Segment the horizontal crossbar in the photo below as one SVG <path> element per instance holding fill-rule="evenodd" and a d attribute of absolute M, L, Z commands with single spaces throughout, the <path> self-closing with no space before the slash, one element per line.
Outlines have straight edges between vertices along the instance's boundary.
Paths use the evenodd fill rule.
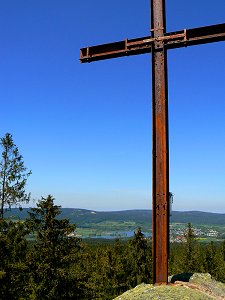
<path fill-rule="evenodd" d="M 80 59 L 81 63 L 89 62 L 113 58 L 125 56 L 136 55 L 141 54 L 150 53 L 152 49 L 152 45 L 158 42 L 164 42 L 159 44 L 164 46 L 168 49 L 178 48 L 183 47 L 214 42 L 223 41 L 225 40 L 225 23 L 221 24 L 190 29 L 185 29 L 180 31 L 168 33 L 161 37 L 153 38 L 150 36 L 122 41 L 84 48 L 80 49 Z M 161 50 L 157 47 L 157 51 Z"/>

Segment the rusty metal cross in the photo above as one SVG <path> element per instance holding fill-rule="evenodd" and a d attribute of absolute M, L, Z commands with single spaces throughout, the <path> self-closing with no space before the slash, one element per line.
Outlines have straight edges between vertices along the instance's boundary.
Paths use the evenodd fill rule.
<path fill-rule="evenodd" d="M 152 163 L 153 167 L 152 174 L 152 232 L 153 266 L 153 284 L 168 284 L 168 278 L 169 228 L 169 161 L 168 134 L 168 99 L 167 76 L 167 49 L 177 48 L 220 41 L 225 41 L 225 23 L 221 24 L 191 29 L 186 29 L 175 32 L 166 33 L 165 10 L 165 0 L 151 0 L 151 36 L 144 37 L 128 40 L 84 48 L 80 49 L 80 59 L 81 63 L 89 62 L 125 56 L 136 55 L 152 52 L 152 114 L 153 130 L 152 134 L 153 140 Z"/>

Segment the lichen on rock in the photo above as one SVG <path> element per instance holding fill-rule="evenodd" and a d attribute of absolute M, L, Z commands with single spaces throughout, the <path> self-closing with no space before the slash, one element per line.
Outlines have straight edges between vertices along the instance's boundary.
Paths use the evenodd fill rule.
<path fill-rule="evenodd" d="M 169 285 L 162 285 L 154 286 L 151 284 L 145 284 L 143 283 L 119 296 L 113 300 L 151 300 L 154 300 L 193 300 L 202 300 L 215 299 L 220 300 L 225 299 L 225 284 L 216 281 L 212 279 L 210 274 L 206 273 L 207 274 L 197 273 L 193 274 L 189 273 L 185 273 L 181 274 L 178 274 L 169 278 Z"/>

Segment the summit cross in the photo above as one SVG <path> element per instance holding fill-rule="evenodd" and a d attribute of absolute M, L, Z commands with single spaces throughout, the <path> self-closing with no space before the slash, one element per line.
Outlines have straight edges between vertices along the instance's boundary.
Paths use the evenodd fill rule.
<path fill-rule="evenodd" d="M 151 0 L 151 35 L 149 36 L 100 45 L 80 49 L 80 59 L 81 63 L 89 62 L 119 57 L 149 53 L 152 53 L 152 149 L 152 231 L 153 275 L 153 284 L 168 284 L 168 266 L 169 244 L 169 213 L 170 209 L 169 174 L 169 146 L 168 123 L 168 91 L 167 68 L 167 50 L 177 48 L 214 42 L 225 41 L 225 23 L 221 24 L 191 29 L 186 29 L 174 32 L 166 33 L 165 6 L 165 0 Z"/>

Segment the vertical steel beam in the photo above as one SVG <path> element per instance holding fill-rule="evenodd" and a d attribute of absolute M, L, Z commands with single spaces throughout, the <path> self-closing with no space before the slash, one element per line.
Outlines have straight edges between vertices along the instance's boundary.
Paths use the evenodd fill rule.
<path fill-rule="evenodd" d="M 167 72 L 167 53 L 163 43 L 162 39 L 157 41 L 157 37 L 163 37 L 166 30 L 165 25 L 165 0 L 151 0 L 151 25 L 152 37 L 156 39 L 152 48 L 152 103 L 153 107 L 152 111 L 153 117 L 153 153 L 152 162 L 153 166 L 152 197 L 152 217 L 153 255 L 153 284 L 168 284 L 168 262 L 169 228 L 169 166 L 168 159 L 169 155 L 168 142 L 168 95 Z"/>

